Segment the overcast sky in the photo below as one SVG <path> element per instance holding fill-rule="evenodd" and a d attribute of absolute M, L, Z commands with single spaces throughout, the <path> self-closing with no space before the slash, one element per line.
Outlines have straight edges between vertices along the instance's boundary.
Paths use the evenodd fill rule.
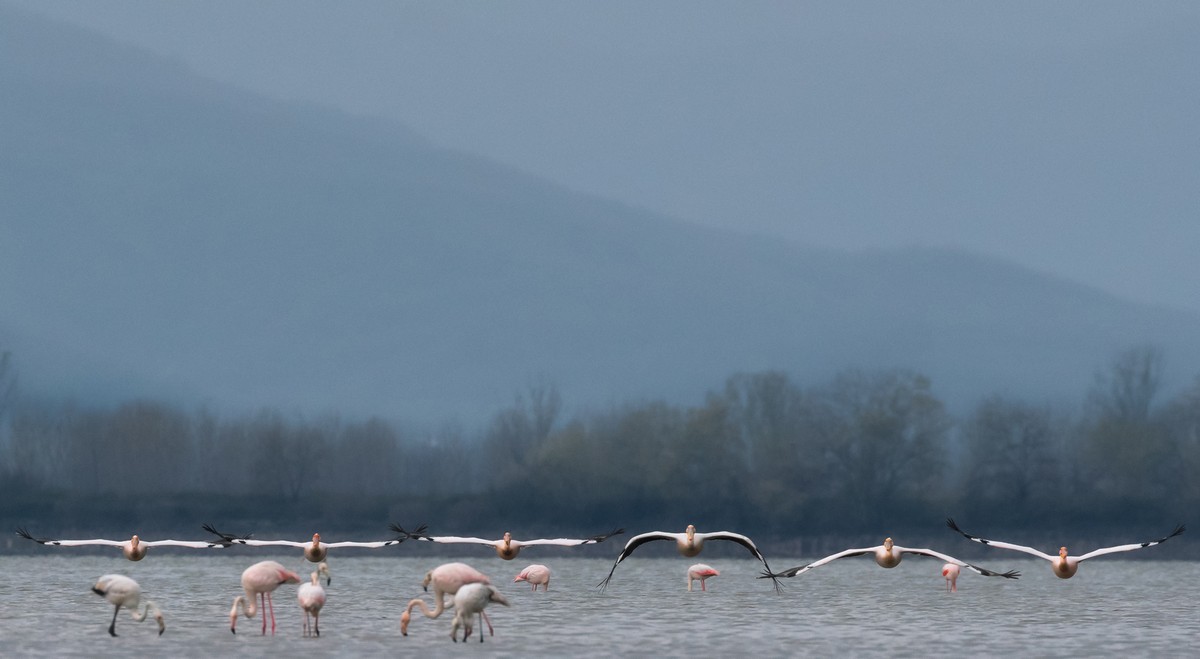
<path fill-rule="evenodd" d="M 955 246 L 999 256 L 1139 300 L 1200 311 L 1200 147 L 1199 4 L 1191 2 L 563 2 L 326 2 L 214 0 L 6 0 L 178 59 L 203 74 L 275 97 L 303 100 L 396 119 L 440 144 L 484 155 L 581 190 L 699 222 L 785 237 L 812 245 L 849 249 L 926 245 Z"/>

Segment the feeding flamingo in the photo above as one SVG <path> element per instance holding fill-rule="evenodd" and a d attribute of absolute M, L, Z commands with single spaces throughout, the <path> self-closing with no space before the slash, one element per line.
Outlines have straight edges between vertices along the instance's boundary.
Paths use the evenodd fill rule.
<path fill-rule="evenodd" d="M 706 590 L 705 582 L 709 577 L 719 576 L 720 572 L 706 564 L 698 563 L 688 567 L 688 591 L 693 591 L 693 581 L 700 580 L 702 592 Z"/>
<path fill-rule="evenodd" d="M 460 626 L 464 628 L 463 641 L 473 632 L 472 616 L 476 614 L 488 625 L 489 634 L 494 634 L 494 630 L 482 611 L 493 602 L 509 607 L 509 602 L 494 586 L 484 583 L 473 583 L 465 585 L 455 594 L 454 601 L 455 615 L 452 623 L 451 634 L 451 639 L 457 642 L 455 635 Z M 481 629 L 480 635 L 480 643 L 485 640 Z"/>
<path fill-rule="evenodd" d="M 16 529 L 17 535 L 44 545 L 61 546 L 74 546 L 99 545 L 120 547 L 125 558 L 131 561 L 140 561 L 145 557 L 148 548 L 159 546 L 173 546 L 193 548 L 224 548 L 228 543 L 218 542 L 163 540 L 155 541 L 142 541 L 136 533 L 128 540 L 123 541 L 102 539 L 76 540 L 63 540 L 33 537 L 24 527 Z"/>
<path fill-rule="evenodd" d="M 516 558 L 522 548 L 528 546 L 546 545 L 569 546 L 576 546 L 599 543 L 610 537 L 623 533 L 624 529 L 618 529 L 609 533 L 582 539 L 559 538 L 555 539 L 514 540 L 510 532 L 505 532 L 500 540 L 491 540 L 474 537 L 444 536 L 430 536 L 422 533 L 423 528 L 410 532 L 394 523 L 389 527 L 394 531 L 402 534 L 406 537 L 424 541 L 440 543 L 456 543 L 479 544 L 493 547 L 499 557 L 505 560 L 511 560 Z"/>
<path fill-rule="evenodd" d="M 684 533 L 652 532 L 637 535 L 630 539 L 614 563 L 608 575 L 597 587 L 604 589 L 610 581 L 617 566 L 638 547 L 648 542 L 659 540 L 674 541 L 680 554 L 686 557 L 694 557 L 701 552 L 704 542 L 708 540 L 725 540 L 734 542 L 747 548 L 754 557 L 761 561 L 766 569 L 766 574 L 770 574 L 770 569 L 765 559 L 748 536 L 725 531 L 704 533 L 697 533 L 694 525 L 688 525 Z M 780 584 L 772 576 L 777 591 Z"/>
<path fill-rule="evenodd" d="M 945 563 L 942 568 L 941 573 L 945 579 L 948 592 L 956 592 L 956 580 L 960 573 L 960 567 L 952 563 Z"/>
<path fill-rule="evenodd" d="M 322 541 L 319 533 L 314 533 L 311 541 L 261 540 L 252 539 L 248 536 L 233 536 L 218 531 L 209 525 L 205 525 L 205 529 L 221 537 L 223 542 L 251 546 L 286 546 L 304 548 L 304 558 L 311 562 L 319 563 L 325 560 L 329 549 L 345 547 L 376 548 L 397 545 L 403 542 L 408 537 L 400 537 L 385 541 L 357 542 L 352 541 L 328 543 Z"/>
<path fill-rule="evenodd" d="M 947 518 L 947 525 L 951 528 L 970 540 L 989 546 L 1019 551 L 1039 557 L 1050 562 L 1055 575 L 1063 580 L 1074 576 L 1081 561 L 1111 553 L 1124 552 L 1140 549 L 1160 544 L 1184 532 L 1186 527 L 1180 524 L 1168 535 L 1159 539 L 1145 542 L 1115 546 L 1095 550 L 1078 557 L 1069 555 L 1066 546 L 1060 548 L 1057 556 L 1052 556 L 1030 547 L 1003 542 L 984 539 L 967 533 L 961 530 L 952 518 Z"/>
<path fill-rule="evenodd" d="M 159 628 L 159 636 L 165 631 L 165 624 L 163 616 L 158 607 L 152 601 L 145 601 L 143 610 L 139 613 L 138 609 L 141 602 L 141 592 L 139 584 L 134 580 L 123 575 L 109 574 L 100 577 L 96 584 L 92 587 L 92 591 L 104 598 L 115 606 L 113 617 L 108 630 L 111 636 L 116 637 L 115 622 L 120 609 L 123 606 L 130 610 L 133 621 L 140 622 L 145 620 L 148 615 L 152 613 Z"/>
<path fill-rule="evenodd" d="M 407 629 L 411 620 L 411 611 L 418 606 L 427 618 L 438 618 L 445 609 L 445 595 L 455 595 L 464 585 L 474 583 L 490 584 L 490 580 L 486 575 L 463 563 L 453 562 L 441 565 L 427 573 L 423 582 L 423 588 L 426 592 L 433 586 L 435 608 L 431 611 L 422 599 L 417 598 L 410 601 L 401 615 L 401 634 L 407 636 Z"/>
<path fill-rule="evenodd" d="M 514 583 L 524 581 L 532 585 L 532 590 L 536 592 L 539 584 L 543 586 L 544 591 L 548 590 L 548 586 L 550 579 L 550 570 L 547 566 L 540 564 L 531 564 L 522 570 L 514 579 Z"/>
<path fill-rule="evenodd" d="M 880 546 L 858 549 L 849 549 L 829 556 L 809 564 L 788 569 L 778 573 L 764 572 L 759 578 L 793 577 L 841 558 L 871 554 L 878 565 L 884 568 L 892 568 L 898 566 L 904 554 L 912 554 L 930 556 L 961 567 L 965 567 L 984 576 L 998 576 L 1010 579 L 1017 579 L 1020 573 L 1016 571 L 1001 573 L 994 572 L 929 549 L 921 549 L 907 548 L 894 545 L 893 540 L 889 536 Z"/>
<path fill-rule="evenodd" d="M 305 614 L 304 630 L 305 634 L 312 633 L 319 637 L 319 614 L 326 601 L 326 594 L 324 588 L 320 585 L 319 580 L 322 575 L 326 578 L 326 585 L 332 582 L 327 564 L 323 562 L 318 565 L 317 570 L 311 573 L 311 582 L 300 585 L 297 592 L 298 602 Z M 309 623 L 310 613 L 312 618 L 311 629 Z"/>
<path fill-rule="evenodd" d="M 236 633 L 236 625 L 240 605 L 246 618 L 253 618 L 258 610 L 255 599 L 257 595 L 260 599 L 263 612 L 263 626 L 262 633 L 265 634 L 268 614 L 270 616 L 272 635 L 276 628 L 271 595 L 281 584 L 300 583 L 299 576 L 275 561 L 262 561 L 251 566 L 242 573 L 241 582 L 245 595 L 240 595 L 235 598 L 230 612 L 231 632 Z"/>

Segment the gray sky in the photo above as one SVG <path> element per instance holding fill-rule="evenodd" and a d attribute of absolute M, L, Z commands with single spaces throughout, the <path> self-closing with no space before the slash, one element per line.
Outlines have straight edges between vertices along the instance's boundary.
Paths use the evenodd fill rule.
<path fill-rule="evenodd" d="M 1200 78 L 1194 71 L 1200 56 L 1200 5 L 1189 2 L 823 3 L 777 2 L 324 2 L 213 0 L 7 0 L 182 60 L 203 74 L 276 97 L 305 100 L 399 120 L 440 144 L 485 155 L 566 185 L 687 219 L 793 239 L 811 245 L 850 249 L 919 245 L 958 245 L 1095 285 L 1133 299 L 1200 310 L 1200 216 Z"/>

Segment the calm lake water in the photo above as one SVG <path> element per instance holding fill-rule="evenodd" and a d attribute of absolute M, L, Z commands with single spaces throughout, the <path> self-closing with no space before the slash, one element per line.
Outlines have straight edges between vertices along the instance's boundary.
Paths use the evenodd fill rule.
<path fill-rule="evenodd" d="M 939 561 L 909 556 L 894 570 L 879 569 L 868 556 L 845 559 L 785 582 L 785 592 L 775 594 L 768 581 L 754 579 L 761 566 L 749 558 L 704 558 L 722 573 L 708 582 L 708 592 L 686 592 L 686 569 L 694 559 L 633 556 L 621 564 L 606 592 L 593 588 L 607 573 L 613 558 L 553 557 L 528 549 L 515 561 L 504 561 L 486 553 L 463 560 L 491 576 L 513 605 L 488 609 L 496 635 L 455 645 L 448 636 L 452 615 L 433 620 L 415 615 L 407 638 L 399 635 L 398 616 L 409 599 L 423 595 L 420 583 L 426 571 L 445 561 L 438 558 L 391 557 L 346 550 L 329 558 L 333 576 L 318 638 L 304 638 L 294 584 L 275 591 L 276 636 L 262 636 L 260 619 L 239 619 L 237 636 L 228 631 L 228 613 L 243 569 L 258 560 L 275 559 L 306 577 L 314 568 L 296 553 L 271 551 L 234 555 L 156 554 L 136 564 L 115 556 L 84 555 L 50 547 L 44 554 L 3 558 L 6 577 L 1 585 L 0 652 L 5 656 L 269 656 L 391 656 L 414 653 L 438 656 L 713 656 L 753 653 L 764 656 L 994 656 L 1006 654 L 1046 657 L 1193 655 L 1200 633 L 1195 593 L 1200 563 L 1144 559 L 1087 561 L 1070 581 L 1053 577 L 1046 562 L 997 551 L 993 560 L 979 561 L 994 570 L 1020 569 L 1024 576 L 1016 581 L 980 577 L 964 570 L 955 593 L 945 593 Z M 152 620 L 135 624 L 123 610 L 117 621 L 118 639 L 106 634 L 113 608 L 89 588 L 105 572 L 132 576 L 164 612 L 168 630 L 159 638 Z M 550 592 L 535 592 L 511 580 L 527 563 L 545 562 L 553 571 Z M 804 563 L 802 558 L 772 557 L 776 570 Z"/>

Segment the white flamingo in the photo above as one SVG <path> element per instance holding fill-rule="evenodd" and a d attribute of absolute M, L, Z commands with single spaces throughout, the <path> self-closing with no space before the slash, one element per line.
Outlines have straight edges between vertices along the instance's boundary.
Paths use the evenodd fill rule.
<path fill-rule="evenodd" d="M 268 540 L 259 540 L 253 539 L 248 536 L 234 536 L 218 531 L 209 525 L 204 525 L 205 529 L 221 537 L 223 542 L 248 546 L 284 546 L 302 548 L 304 552 L 304 558 L 313 563 L 319 563 L 326 560 L 328 550 L 334 548 L 352 547 L 363 548 L 378 548 L 397 545 L 403 542 L 407 538 L 401 537 L 383 541 L 359 542 L 349 541 L 330 543 L 322 541 L 319 533 L 314 533 L 310 541 Z"/>
<path fill-rule="evenodd" d="M 132 619 L 137 622 L 143 622 L 151 612 L 158 625 L 160 636 L 165 630 L 165 624 L 163 616 L 157 605 L 150 601 L 145 601 L 143 611 L 138 611 L 141 600 L 141 592 L 139 584 L 134 580 L 126 576 L 114 574 L 102 575 L 91 590 L 104 598 L 115 606 L 113 617 L 108 630 L 111 636 L 116 637 L 115 622 L 120 609 L 123 606 L 130 610 Z"/>
<path fill-rule="evenodd" d="M 422 586 L 427 593 L 432 585 L 436 607 L 431 611 L 423 600 L 418 597 L 410 601 L 401 615 L 401 634 L 407 637 L 407 630 L 411 620 L 411 611 L 418 606 L 427 618 L 438 618 L 445 609 L 445 596 L 456 594 L 464 585 L 475 583 L 491 584 L 489 578 L 484 574 L 464 563 L 454 562 L 441 565 L 426 574 Z"/>
<path fill-rule="evenodd" d="M 245 595 L 240 595 L 235 598 L 230 613 L 231 632 L 236 633 L 236 624 L 240 607 L 247 618 L 254 618 L 259 608 L 256 604 L 256 596 L 261 599 L 261 607 L 263 611 L 263 625 L 262 634 L 266 633 L 267 616 L 270 616 L 272 635 L 276 628 L 271 595 L 281 584 L 300 583 L 299 576 L 276 561 L 263 561 L 246 568 L 241 577 L 241 582 Z"/>
<path fill-rule="evenodd" d="M 510 606 L 508 601 L 493 585 L 481 583 L 466 584 L 455 594 L 454 601 L 455 615 L 452 623 L 451 638 L 457 643 L 456 632 L 461 626 L 464 630 L 463 638 L 464 642 L 473 631 L 472 616 L 478 614 L 487 625 L 489 634 L 494 635 L 494 629 L 482 611 L 491 603 L 495 602 L 505 606 Z M 479 635 L 481 642 L 485 641 L 482 630 Z"/>
<path fill-rule="evenodd" d="M 318 566 L 317 570 L 311 573 L 311 581 L 300 585 L 297 592 L 298 604 L 305 613 L 304 630 L 305 634 L 320 635 L 319 628 L 319 614 L 326 601 L 326 594 L 324 589 L 320 584 L 320 577 L 325 576 L 327 586 L 332 582 L 327 563 L 322 562 Z M 310 614 L 312 618 L 312 623 L 310 627 Z"/>
<path fill-rule="evenodd" d="M 674 541 L 680 554 L 686 557 L 694 557 L 700 553 L 705 541 L 712 540 L 732 541 L 745 547 L 754 557 L 762 562 L 766 570 L 765 574 L 770 575 L 770 567 L 751 539 L 743 535 L 726 531 L 698 533 L 693 525 L 688 525 L 683 533 L 655 532 L 644 533 L 631 538 L 615 561 L 608 575 L 597 587 L 604 589 L 610 581 L 617 566 L 637 548 L 645 543 L 659 540 Z M 779 590 L 779 585 L 772 575 L 776 589 Z"/>
<path fill-rule="evenodd" d="M 720 575 L 719 571 L 706 564 L 698 563 L 688 567 L 688 591 L 693 591 L 693 581 L 700 581 L 702 591 L 706 591 L 706 579 Z"/>
<path fill-rule="evenodd" d="M 1086 560 L 1107 554 L 1130 551 L 1158 545 L 1184 532 L 1186 527 L 1180 524 L 1167 536 L 1151 541 L 1116 546 L 1094 550 L 1081 556 L 1070 556 L 1065 546 L 1059 548 L 1058 556 L 1052 556 L 1030 547 L 986 539 L 971 535 L 961 530 L 952 518 L 947 518 L 947 525 L 951 528 L 970 540 L 989 546 L 1019 551 L 1036 556 L 1050 562 L 1055 575 L 1062 579 L 1068 579 L 1076 574 L 1080 562 Z"/>
<path fill-rule="evenodd" d="M 455 544 L 479 544 L 493 547 L 499 557 L 505 560 L 514 560 L 523 547 L 547 545 L 566 546 L 578 546 L 599 543 L 610 537 L 623 533 L 624 529 L 618 529 L 609 533 L 581 539 L 566 538 L 523 540 L 517 540 L 513 538 L 510 532 L 505 532 L 502 538 L 495 540 L 473 537 L 447 536 L 432 536 L 422 533 L 422 529 L 410 532 L 393 523 L 390 528 L 406 537 L 429 542 Z"/>
<path fill-rule="evenodd" d="M 522 570 L 513 580 L 514 583 L 523 581 L 531 584 L 533 591 L 537 591 L 538 585 L 542 585 L 544 591 L 548 591 L 548 586 L 550 579 L 550 570 L 547 566 L 540 564 L 531 564 Z"/>
<path fill-rule="evenodd" d="M 965 562 L 950 556 L 928 549 L 907 548 L 894 545 L 893 540 L 889 537 L 879 546 L 857 549 L 849 549 L 826 557 L 812 563 L 791 568 L 778 573 L 765 572 L 758 578 L 772 578 L 785 577 L 790 578 L 842 558 L 871 554 L 879 567 L 892 568 L 899 565 L 904 554 L 922 555 L 937 558 L 945 562 L 969 569 L 984 576 L 998 576 L 1010 579 L 1017 579 L 1020 575 L 1019 571 L 1011 571 L 1003 573 L 994 572 Z"/>
<path fill-rule="evenodd" d="M 131 561 L 139 561 L 143 559 L 149 547 L 164 546 L 170 546 L 194 548 L 219 549 L 229 545 L 227 543 L 217 542 L 167 540 L 149 541 L 142 541 L 136 533 L 128 540 L 123 541 L 103 539 L 73 540 L 64 540 L 34 537 L 25 528 L 19 528 L 15 531 L 19 536 L 44 545 L 69 547 L 93 545 L 111 546 L 120 547 L 125 558 Z"/>

